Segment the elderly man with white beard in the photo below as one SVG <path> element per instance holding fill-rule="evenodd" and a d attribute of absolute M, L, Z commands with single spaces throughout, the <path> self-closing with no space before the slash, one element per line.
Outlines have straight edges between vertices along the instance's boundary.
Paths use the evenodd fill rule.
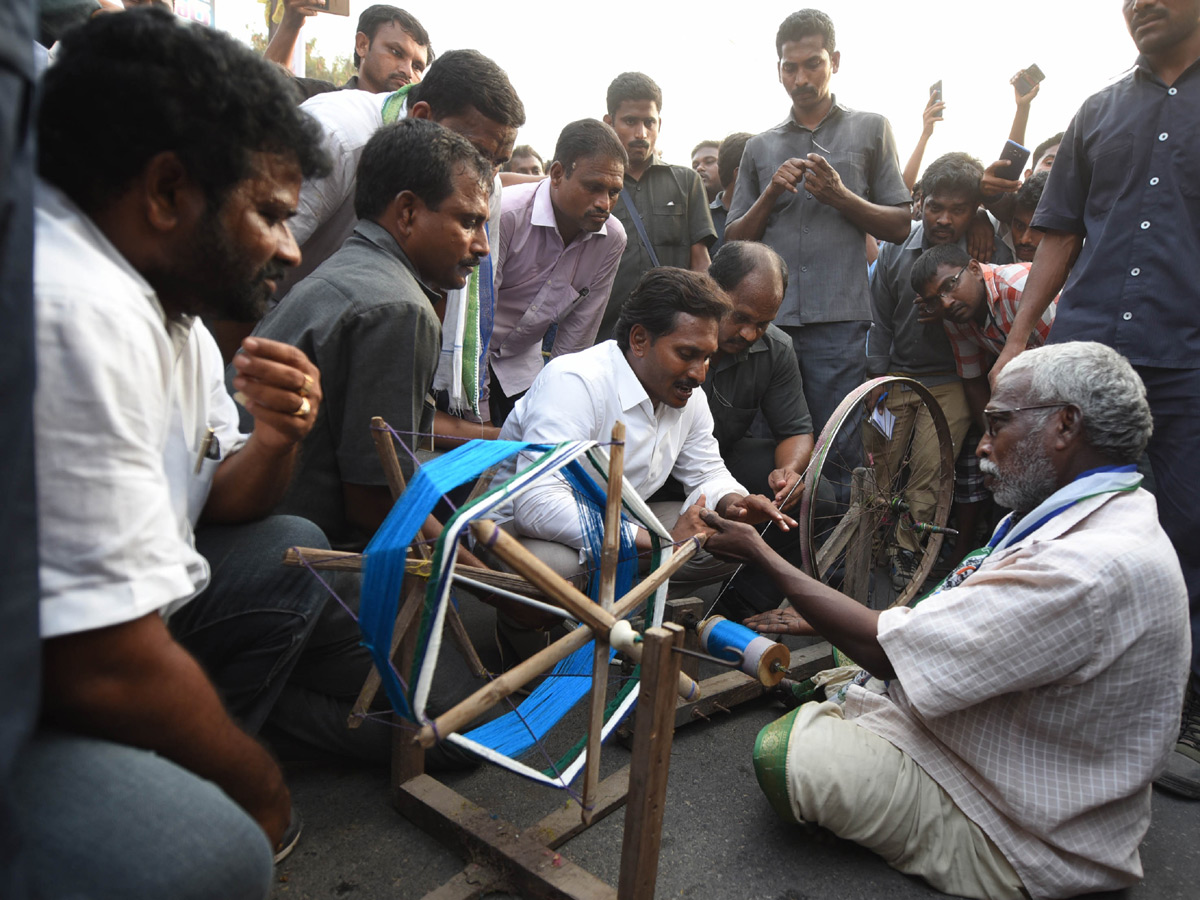
<path fill-rule="evenodd" d="M 913 607 L 873 611 L 787 565 L 748 527 L 707 514 L 708 551 L 760 567 L 792 604 L 746 620 L 761 631 L 822 634 L 888 687 L 879 695 L 852 684 L 844 704 L 809 702 L 761 731 L 754 752 L 758 781 L 777 812 L 788 822 L 816 823 L 872 849 L 898 870 L 921 876 L 941 891 L 976 898 L 1059 897 L 1126 887 L 1143 875 L 1137 848 L 1149 827 L 1152 779 L 1164 769 L 1176 737 L 1183 678 L 1190 656 L 1187 596 L 1180 568 L 1135 466 L 1153 430 L 1144 385 L 1126 359 L 1102 344 L 1078 341 L 1027 351 L 1004 369 L 985 413 L 987 430 L 976 451 L 998 502 L 1013 508 L 985 547 L 969 555 L 951 576 Z"/>

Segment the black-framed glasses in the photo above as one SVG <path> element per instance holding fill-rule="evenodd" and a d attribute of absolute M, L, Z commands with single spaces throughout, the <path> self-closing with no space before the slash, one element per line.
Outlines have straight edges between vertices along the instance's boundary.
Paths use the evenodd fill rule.
<path fill-rule="evenodd" d="M 968 268 L 969 264 L 969 260 L 957 273 L 943 282 L 938 289 L 936 295 L 928 297 L 924 296 L 919 296 L 916 301 L 922 305 L 930 306 L 938 303 L 949 294 L 953 292 L 957 287 L 963 273 Z"/>
<path fill-rule="evenodd" d="M 1047 409 L 1062 408 L 1073 404 L 1065 403 L 1048 404 L 1009 408 L 984 408 L 983 413 L 986 426 L 986 433 L 990 438 L 995 436 L 998 425 L 1004 424 L 995 422 L 997 416 L 1010 416 L 1020 412 Z"/>

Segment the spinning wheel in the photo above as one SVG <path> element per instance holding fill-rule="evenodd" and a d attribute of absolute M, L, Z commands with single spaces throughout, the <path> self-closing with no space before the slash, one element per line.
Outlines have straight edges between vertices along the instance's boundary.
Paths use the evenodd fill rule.
<path fill-rule="evenodd" d="M 939 404 L 924 386 L 909 378 L 885 377 L 871 380 L 852 391 L 837 408 L 818 439 L 805 480 L 800 515 L 802 561 L 805 572 L 874 608 L 906 604 L 917 595 L 934 565 L 943 542 L 953 491 L 954 459 L 949 428 Z M 897 414 L 891 423 L 868 407 L 869 397 L 877 387 L 885 390 Z"/>

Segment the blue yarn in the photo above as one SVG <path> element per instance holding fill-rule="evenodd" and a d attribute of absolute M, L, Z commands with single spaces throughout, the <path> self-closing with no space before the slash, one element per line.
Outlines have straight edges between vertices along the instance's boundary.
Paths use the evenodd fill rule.
<path fill-rule="evenodd" d="M 492 466 L 524 451 L 546 454 L 532 465 L 537 466 L 556 448 L 519 442 L 473 441 L 421 466 L 403 495 L 367 547 L 360 608 L 360 624 L 365 644 L 383 675 L 383 684 L 395 711 L 411 720 L 416 718 L 411 704 L 412 688 L 398 678 L 389 660 L 390 642 L 405 573 L 408 547 L 443 493 L 476 478 Z M 467 737 L 512 758 L 526 752 L 590 691 L 593 651 L 592 642 L 561 662 L 518 708 L 470 732 Z M 559 470 L 577 494 L 584 536 L 594 561 L 599 561 L 602 551 L 605 492 L 577 460 Z M 622 528 L 616 592 L 619 597 L 631 587 L 637 564 L 636 547 Z M 430 583 L 416 662 L 410 677 L 420 669 L 433 620 L 430 602 L 436 598 L 436 585 Z M 437 572 L 444 549 L 440 541 L 433 563 Z M 589 589 L 595 599 L 599 578 L 592 578 Z M 469 512 L 463 508 L 452 521 Z"/>
<path fill-rule="evenodd" d="M 706 648 L 708 653 L 717 658 L 733 662 L 741 662 L 743 653 L 752 641 L 760 635 L 741 624 L 727 620 L 715 622 L 709 634 Z"/>
<path fill-rule="evenodd" d="M 383 677 L 383 684 L 396 712 L 410 719 L 415 718 L 404 687 L 396 677 L 389 657 L 391 636 L 398 609 L 409 546 L 443 494 L 475 478 L 494 465 L 526 450 L 547 451 L 549 447 L 518 442 L 475 440 L 426 463 L 417 469 L 405 492 L 367 546 L 360 598 L 359 623 L 366 645 Z"/>

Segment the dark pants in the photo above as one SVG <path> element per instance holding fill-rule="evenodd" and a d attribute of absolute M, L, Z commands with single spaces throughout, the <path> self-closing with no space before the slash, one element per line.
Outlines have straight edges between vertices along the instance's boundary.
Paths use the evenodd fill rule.
<path fill-rule="evenodd" d="M 805 397 L 813 422 L 814 434 L 819 435 L 836 408 L 849 392 L 866 381 L 866 343 L 870 322 L 833 322 L 801 326 L 784 326 L 783 330 L 791 337 L 801 372 Z"/>
<path fill-rule="evenodd" d="M 787 326 L 783 329 L 791 337 L 802 375 L 804 392 L 813 422 L 814 433 L 818 438 L 836 409 L 846 395 L 866 381 L 866 343 L 870 322 L 834 322 L 802 326 Z M 832 449 L 830 458 L 839 464 L 831 480 L 846 479 L 837 484 L 838 499 L 844 503 L 849 497 L 849 473 L 862 462 L 862 449 L 858 429 L 846 428 Z"/>
<path fill-rule="evenodd" d="M 1172 369 L 1139 367 L 1138 372 L 1145 384 L 1154 422 L 1154 432 L 1147 449 L 1154 475 L 1160 523 L 1177 551 L 1189 594 L 1193 654 L 1192 673 L 1200 677 L 1200 484 L 1196 476 L 1196 454 L 1200 444 L 1200 369 Z"/>
<path fill-rule="evenodd" d="M 494 373 L 489 366 L 489 411 L 491 424 L 497 427 L 502 426 L 520 398 L 527 392 L 522 391 L 511 396 L 506 395 Z"/>

